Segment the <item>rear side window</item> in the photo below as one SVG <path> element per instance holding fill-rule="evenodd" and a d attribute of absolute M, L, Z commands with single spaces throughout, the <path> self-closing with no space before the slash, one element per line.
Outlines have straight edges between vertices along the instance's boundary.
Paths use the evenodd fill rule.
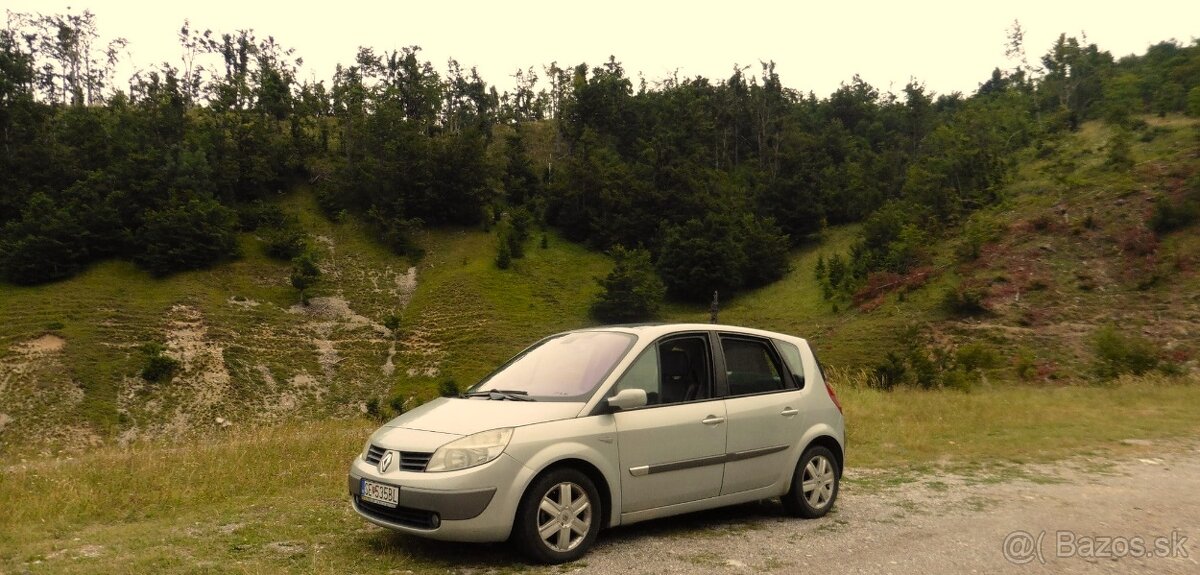
<path fill-rule="evenodd" d="M 804 366 L 800 350 L 797 345 L 781 340 L 775 339 L 774 342 L 783 357 L 784 361 L 791 373 L 797 376 L 804 376 Z"/>
<path fill-rule="evenodd" d="M 724 354 L 730 396 L 772 392 L 785 389 L 786 381 L 782 376 L 782 369 L 778 358 L 766 341 L 721 336 L 720 340 Z"/>

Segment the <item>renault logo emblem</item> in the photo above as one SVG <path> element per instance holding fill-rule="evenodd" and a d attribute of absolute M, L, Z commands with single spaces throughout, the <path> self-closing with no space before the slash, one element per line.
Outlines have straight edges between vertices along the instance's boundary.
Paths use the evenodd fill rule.
<path fill-rule="evenodd" d="M 378 464 L 378 469 L 380 473 L 385 473 L 390 466 L 392 461 L 394 452 L 390 451 L 387 451 L 380 460 Z"/>

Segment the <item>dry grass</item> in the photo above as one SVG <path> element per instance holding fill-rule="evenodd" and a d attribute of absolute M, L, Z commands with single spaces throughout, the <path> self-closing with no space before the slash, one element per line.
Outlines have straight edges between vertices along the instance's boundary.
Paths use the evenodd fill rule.
<path fill-rule="evenodd" d="M 373 425 L 361 420 L 330 420 L 242 430 L 184 445 L 161 441 L 138 443 L 126 448 L 106 447 L 56 458 L 5 462 L 0 479 L 0 572 L 67 573 L 153 572 L 164 573 L 342 573 L 443 572 L 448 568 L 497 570 L 521 569 L 503 546 L 467 546 L 427 542 L 374 528 L 353 514 L 346 501 L 344 472 Z M 850 467 L 913 471 L 932 466 L 969 466 L 994 462 L 1044 461 L 1081 454 L 1120 455 L 1140 447 L 1124 445 L 1123 439 L 1150 439 L 1158 446 L 1177 438 L 1194 438 L 1200 430 L 1200 381 L 1152 377 L 1123 379 L 1104 387 L 1001 386 L 969 392 L 900 389 L 885 393 L 865 386 L 866 371 L 831 373 L 848 418 Z"/>
<path fill-rule="evenodd" d="M 1137 378 L 1127 376 L 1105 386 L 1046 386 L 1012 385 L 978 387 L 969 392 L 902 387 L 884 392 L 867 386 L 868 371 L 831 372 L 847 416 L 849 465 L 860 467 L 887 467 L 951 462 L 966 463 L 1000 460 L 1019 462 L 1035 459 L 1052 459 L 1088 453 L 1115 455 L 1127 450 L 1123 440 L 1193 437 L 1200 433 L 1200 420 L 1194 416 L 1200 409 L 1200 377 L 1170 378 L 1158 374 Z"/>

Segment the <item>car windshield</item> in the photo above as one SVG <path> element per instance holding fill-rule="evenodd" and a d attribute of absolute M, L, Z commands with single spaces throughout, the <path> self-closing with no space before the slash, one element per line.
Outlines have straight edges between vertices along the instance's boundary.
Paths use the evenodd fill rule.
<path fill-rule="evenodd" d="M 634 335 L 614 332 L 586 331 L 553 336 L 526 350 L 470 389 L 467 393 L 479 393 L 493 390 L 510 394 L 524 394 L 537 399 L 565 401 L 583 400 L 600 384 L 637 340 Z"/>

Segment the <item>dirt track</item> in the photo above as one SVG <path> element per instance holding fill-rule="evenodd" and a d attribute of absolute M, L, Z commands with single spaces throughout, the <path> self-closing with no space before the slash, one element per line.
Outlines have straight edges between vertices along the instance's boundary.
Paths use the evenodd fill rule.
<path fill-rule="evenodd" d="M 1200 447 L 1176 445 L 1162 454 L 1116 462 L 1079 460 L 1042 467 L 1028 465 L 999 472 L 946 476 L 939 474 L 896 478 L 890 474 L 866 475 L 850 481 L 840 495 L 836 512 L 821 520 L 803 521 L 784 517 L 777 503 L 762 503 L 619 528 L 602 533 L 596 549 L 570 572 L 593 573 L 814 573 L 1175 573 L 1200 574 Z M 1155 551 L 1156 537 L 1166 537 L 1163 549 L 1179 556 L 1134 558 L 1123 542 L 1139 536 L 1146 550 Z M 1095 537 L 1092 557 L 1084 557 L 1089 537 Z M 1012 559 L 1029 561 L 1021 565 L 1005 558 L 1006 537 Z M 1033 549 L 1041 535 L 1040 552 Z"/>

